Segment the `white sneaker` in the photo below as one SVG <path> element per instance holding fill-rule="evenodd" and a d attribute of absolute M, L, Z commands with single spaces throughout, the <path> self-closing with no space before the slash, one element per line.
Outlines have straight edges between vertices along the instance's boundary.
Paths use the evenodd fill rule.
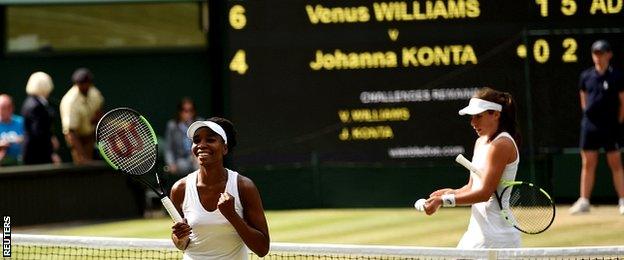
<path fill-rule="evenodd" d="M 575 215 L 589 212 L 590 210 L 590 204 L 588 199 L 584 198 L 579 198 L 572 206 L 569 210 L 569 213 L 573 215 Z M 623 208 L 621 207 L 620 207 L 621 209 Z"/>

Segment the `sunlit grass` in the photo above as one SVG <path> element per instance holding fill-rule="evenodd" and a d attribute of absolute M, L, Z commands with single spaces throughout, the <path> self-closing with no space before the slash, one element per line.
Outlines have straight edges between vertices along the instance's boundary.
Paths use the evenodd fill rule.
<path fill-rule="evenodd" d="M 271 240 L 275 242 L 358 244 L 427 246 L 455 246 L 467 228 L 470 212 L 469 208 L 461 207 L 450 209 L 442 209 L 433 216 L 428 216 L 408 208 L 400 209 L 321 209 L 270 211 L 266 213 L 269 224 Z M 621 232 L 624 228 L 624 216 L 619 215 L 615 206 L 604 206 L 594 207 L 589 215 L 572 216 L 567 213 L 568 206 L 560 206 L 553 226 L 544 233 L 536 235 L 523 235 L 523 245 L 533 247 L 558 246 L 605 245 L 624 245 L 624 237 Z M 171 220 L 165 216 L 159 218 L 127 220 L 93 224 L 73 223 L 66 225 L 43 226 L 17 229 L 15 233 L 32 233 L 62 235 L 154 238 L 169 239 Z"/>

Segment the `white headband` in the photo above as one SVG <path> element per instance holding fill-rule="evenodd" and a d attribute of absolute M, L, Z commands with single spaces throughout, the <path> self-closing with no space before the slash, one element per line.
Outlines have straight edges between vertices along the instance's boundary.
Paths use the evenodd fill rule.
<path fill-rule="evenodd" d="M 502 111 L 502 105 L 493 102 L 480 99 L 476 98 L 471 98 L 468 106 L 464 108 L 459 111 L 459 115 L 474 115 L 479 114 L 487 110 Z"/>
<path fill-rule="evenodd" d="M 221 126 L 214 122 L 210 121 L 197 121 L 193 123 L 189 127 L 187 131 L 187 136 L 189 139 L 193 139 L 194 132 L 198 129 L 202 127 L 207 127 L 209 128 L 220 136 L 221 136 L 224 141 L 225 144 L 227 144 L 227 135 L 226 135 L 224 130 Z"/>

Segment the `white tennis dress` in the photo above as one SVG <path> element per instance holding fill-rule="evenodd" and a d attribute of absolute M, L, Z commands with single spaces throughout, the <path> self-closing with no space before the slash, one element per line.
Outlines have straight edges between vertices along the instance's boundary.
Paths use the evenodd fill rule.
<path fill-rule="evenodd" d="M 459 248 L 516 248 L 521 246 L 521 242 L 520 233 L 501 216 L 499 206 L 496 197 L 493 193 L 487 201 L 478 203 L 471 205 L 471 216 L 468 228 L 457 246 Z M 494 140 L 501 138 L 509 138 L 513 143 L 517 153 L 517 157 L 515 161 L 505 166 L 501 180 L 515 180 L 519 162 L 519 154 L 517 146 L 512 137 L 506 132 L 501 132 Z M 490 148 L 491 141 L 489 144 L 485 144 L 475 147 L 472 163 L 478 170 L 483 171 L 486 165 L 486 157 L 487 153 Z M 473 178 L 472 190 L 476 190 L 483 185 L 481 179 Z M 498 193 L 502 192 L 504 186 L 499 184 L 497 188 Z M 501 199 L 505 202 L 509 201 L 508 195 Z"/>
<path fill-rule="evenodd" d="M 183 259 L 231 259 L 235 260 L 244 259 L 248 259 L 248 251 L 246 246 L 234 228 L 224 216 L 217 209 L 212 212 L 207 211 L 202 205 L 199 199 L 197 188 L 197 176 L 199 171 L 195 171 L 186 177 L 186 186 L 184 200 L 182 207 L 184 215 L 192 229 L 190 237 L 190 242 L 184 253 Z M 228 179 L 226 185 L 226 191 L 235 198 L 235 210 L 238 215 L 243 217 L 243 209 L 240 199 L 237 183 L 238 173 L 227 169 L 228 175 Z"/>

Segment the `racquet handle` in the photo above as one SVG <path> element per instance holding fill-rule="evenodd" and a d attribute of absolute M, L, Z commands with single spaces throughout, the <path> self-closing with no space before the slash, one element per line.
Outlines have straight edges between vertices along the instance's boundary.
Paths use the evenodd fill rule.
<path fill-rule="evenodd" d="M 475 174 L 480 178 L 481 176 L 481 174 L 472 163 L 461 154 L 458 154 L 455 160 L 460 164 L 470 171 Z"/>
<path fill-rule="evenodd" d="M 161 201 L 163 205 L 171 217 L 174 222 L 183 222 L 183 220 L 181 216 L 175 207 L 170 199 L 166 196 L 165 197 L 161 199 Z"/>

